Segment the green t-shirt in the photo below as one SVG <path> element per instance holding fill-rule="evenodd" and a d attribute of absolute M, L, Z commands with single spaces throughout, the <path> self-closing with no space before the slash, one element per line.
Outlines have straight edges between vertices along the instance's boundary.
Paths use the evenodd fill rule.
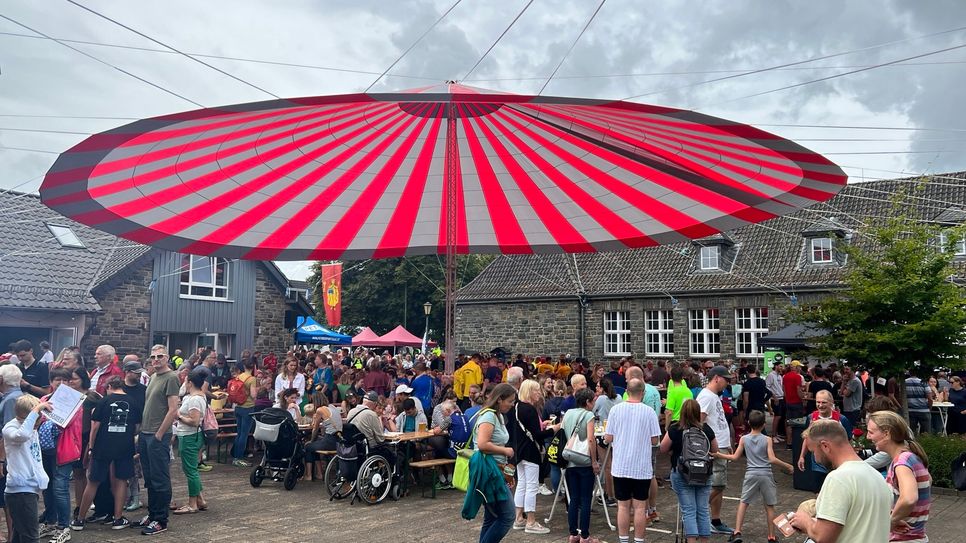
<path fill-rule="evenodd" d="M 685 400 L 689 399 L 693 399 L 693 394 L 686 384 L 678 384 L 673 381 L 669 381 L 667 389 L 667 395 L 665 409 L 672 411 L 672 421 L 678 421 L 680 417 L 681 408 Z"/>
<path fill-rule="evenodd" d="M 167 400 L 168 396 L 179 396 L 180 382 L 176 371 L 168 371 L 162 374 L 157 373 L 152 376 L 145 393 L 145 402 L 142 420 L 141 432 L 156 433 L 168 412 L 168 405 Z"/>
<path fill-rule="evenodd" d="M 505 424 L 503 416 L 497 414 L 494 410 L 489 409 L 482 412 L 479 416 L 474 428 L 484 423 L 488 423 L 494 426 L 493 432 L 491 438 L 492 443 L 499 446 L 506 446 L 509 441 L 509 434 Z M 495 453 L 492 457 L 499 463 L 506 463 L 508 459 L 503 455 L 497 455 Z"/>

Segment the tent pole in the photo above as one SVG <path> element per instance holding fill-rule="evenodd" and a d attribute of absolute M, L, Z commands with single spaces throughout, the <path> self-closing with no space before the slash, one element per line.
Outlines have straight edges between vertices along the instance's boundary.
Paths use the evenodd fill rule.
<path fill-rule="evenodd" d="M 445 302 L 445 373 L 452 374 L 455 370 L 455 342 L 454 338 L 455 322 L 456 254 L 458 219 L 458 200 L 457 195 L 459 175 L 459 152 L 457 136 L 457 113 L 455 104 L 449 103 L 447 107 L 447 122 L 445 164 L 445 193 L 446 239 Z"/>

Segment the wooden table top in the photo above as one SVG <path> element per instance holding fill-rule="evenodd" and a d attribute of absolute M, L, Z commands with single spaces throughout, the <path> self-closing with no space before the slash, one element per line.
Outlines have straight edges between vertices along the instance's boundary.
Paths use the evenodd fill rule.
<path fill-rule="evenodd" d="M 435 435 L 430 431 L 425 431 L 421 432 L 418 431 L 414 432 L 406 432 L 402 433 L 398 432 L 386 432 L 386 441 L 398 442 L 418 441 L 430 438 Z"/>

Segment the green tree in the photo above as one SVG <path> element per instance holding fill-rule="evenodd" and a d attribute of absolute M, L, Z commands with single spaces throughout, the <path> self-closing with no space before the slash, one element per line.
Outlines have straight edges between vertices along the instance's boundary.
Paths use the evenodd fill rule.
<path fill-rule="evenodd" d="M 435 256 L 423 256 L 361 261 L 344 261 L 342 281 L 342 322 L 339 329 L 345 333 L 354 333 L 357 327 L 368 326 L 381 335 L 402 324 L 413 334 L 422 337 L 425 325 L 424 302 L 430 302 L 433 306 L 429 321 L 431 339 L 443 343 L 445 311 L 444 302 L 444 260 Z M 473 279 L 495 258 L 490 255 L 462 255 L 457 258 L 457 289 Z M 312 299 L 318 313 L 319 322 L 326 322 L 320 289 L 313 288 Z M 313 287 L 321 284 L 321 261 L 312 264 L 312 274 L 307 280 Z"/>
<path fill-rule="evenodd" d="M 875 375 L 899 377 L 918 366 L 930 370 L 937 366 L 962 366 L 966 348 L 966 293 L 956 282 L 956 271 L 953 266 L 953 241 L 962 237 L 962 230 L 948 231 L 944 245 L 939 244 L 941 230 L 937 227 L 908 217 L 896 209 L 893 217 L 862 232 L 864 238 L 854 245 L 842 244 L 838 249 L 847 253 L 848 263 L 844 290 L 823 300 L 816 309 L 798 313 L 797 318 L 815 323 L 830 332 L 819 340 L 819 354 L 834 356 L 867 368 Z"/>

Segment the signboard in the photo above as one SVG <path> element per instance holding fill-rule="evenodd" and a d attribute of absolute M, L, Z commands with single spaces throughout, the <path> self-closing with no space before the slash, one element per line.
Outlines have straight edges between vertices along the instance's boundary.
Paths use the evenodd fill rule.
<path fill-rule="evenodd" d="M 787 362 L 784 351 L 780 349 L 766 348 L 763 354 L 764 360 L 764 366 L 762 371 L 762 375 L 766 375 L 770 372 L 774 365 L 779 363 L 783 364 Z"/>

